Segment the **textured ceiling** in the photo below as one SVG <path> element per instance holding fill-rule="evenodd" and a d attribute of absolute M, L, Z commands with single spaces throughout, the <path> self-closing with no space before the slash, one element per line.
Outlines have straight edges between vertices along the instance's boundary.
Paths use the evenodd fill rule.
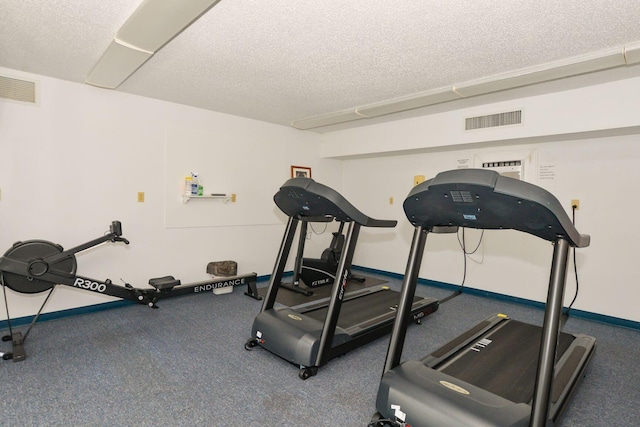
<path fill-rule="evenodd" d="M 223 0 L 163 48 L 116 90 L 284 125 L 302 118 L 329 113 L 533 66 L 640 41 L 640 8 L 637 0 L 427 0 L 417 1 L 395 0 Z M 61 79 L 82 83 L 128 17 L 142 0 L 0 0 L 0 66 Z"/>

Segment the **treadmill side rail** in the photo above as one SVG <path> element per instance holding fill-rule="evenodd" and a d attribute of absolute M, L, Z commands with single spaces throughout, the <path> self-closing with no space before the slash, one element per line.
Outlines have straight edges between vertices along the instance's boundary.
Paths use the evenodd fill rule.
<path fill-rule="evenodd" d="M 555 367 L 555 373 L 550 400 L 548 418 L 555 423 L 561 416 L 568 402 L 584 375 L 588 365 L 595 352 L 596 346 L 596 338 L 587 335 L 577 334 L 571 345 L 558 360 Z"/>

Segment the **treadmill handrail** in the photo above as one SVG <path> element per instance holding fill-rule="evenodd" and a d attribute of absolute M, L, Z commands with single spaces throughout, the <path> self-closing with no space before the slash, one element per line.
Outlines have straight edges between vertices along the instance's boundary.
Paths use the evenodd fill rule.
<path fill-rule="evenodd" d="M 371 218 L 357 209 L 340 194 L 331 188 L 317 182 L 310 178 L 296 177 L 286 181 L 274 196 L 274 200 L 277 206 L 287 215 L 304 221 L 317 222 L 323 217 L 329 221 L 333 219 L 344 222 L 353 222 L 366 227 L 382 227 L 391 228 L 397 225 L 397 220 L 383 220 Z"/>
<path fill-rule="evenodd" d="M 522 231 L 553 242 L 560 238 L 566 238 L 573 247 L 587 247 L 590 243 L 590 236 L 578 232 L 557 198 L 547 191 L 535 185 L 519 180 L 503 176 L 492 170 L 480 169 L 459 169 L 439 173 L 433 178 L 420 184 L 412 189 L 403 204 L 406 216 L 412 224 L 430 230 L 439 226 L 456 226 L 481 229 L 512 229 Z"/>

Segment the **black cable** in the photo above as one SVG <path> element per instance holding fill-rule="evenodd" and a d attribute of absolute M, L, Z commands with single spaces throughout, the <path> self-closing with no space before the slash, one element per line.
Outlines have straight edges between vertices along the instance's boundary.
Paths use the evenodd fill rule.
<path fill-rule="evenodd" d="M 309 222 L 310 227 L 312 231 L 315 235 L 321 235 L 325 233 L 327 229 L 328 225 L 329 224 L 325 222 L 324 225 L 324 229 L 320 232 L 319 233 L 314 229 L 313 224 L 312 222 Z"/>
<path fill-rule="evenodd" d="M 465 232 L 465 228 L 462 228 L 462 242 L 460 242 L 459 234 L 457 232 L 458 241 L 461 246 L 463 254 L 463 278 L 460 285 L 459 290 L 461 292 L 464 285 L 466 281 L 467 267 L 467 258 L 466 245 Z"/>
<path fill-rule="evenodd" d="M 458 232 L 457 235 L 458 241 L 462 249 L 463 255 L 463 277 L 462 281 L 457 290 L 448 296 L 438 302 L 441 304 L 444 303 L 457 296 L 461 294 L 466 281 L 467 267 L 467 256 L 475 253 L 479 248 L 481 244 L 485 230 L 483 228 L 480 238 L 476 247 L 471 252 L 467 252 L 466 247 L 465 229 L 466 228 L 462 227 L 462 241 Z"/>
<path fill-rule="evenodd" d="M 480 238 L 476 247 L 473 251 L 469 252 L 466 252 L 464 233 L 464 227 L 462 228 L 462 232 L 463 240 L 461 244 L 459 236 L 457 233 L 458 239 L 458 240 L 462 248 L 464 253 L 467 255 L 473 255 L 479 248 L 481 244 L 485 230 L 483 228 L 482 230 Z"/>
<path fill-rule="evenodd" d="M 579 291 L 579 284 L 577 267 L 576 258 L 576 252 L 575 247 L 572 248 L 573 254 L 574 273 L 576 284 L 576 288 L 574 296 L 571 302 L 565 311 L 564 316 L 568 318 L 571 309 L 577 298 Z M 572 205 L 572 223 L 575 227 L 575 215 L 577 207 L 574 205 Z"/>

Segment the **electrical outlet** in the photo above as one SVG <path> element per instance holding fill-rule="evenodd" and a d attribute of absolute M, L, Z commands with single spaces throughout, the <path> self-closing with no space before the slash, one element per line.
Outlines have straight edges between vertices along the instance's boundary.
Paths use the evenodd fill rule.
<path fill-rule="evenodd" d="M 572 199 L 571 202 L 572 209 L 574 206 L 576 210 L 579 210 L 580 206 L 580 200 L 578 199 Z"/>
<path fill-rule="evenodd" d="M 389 197 L 389 204 L 392 205 L 393 205 L 394 201 L 394 198 L 393 197 Z"/>
<path fill-rule="evenodd" d="M 232 194 L 231 195 L 231 202 L 234 203 L 236 202 L 236 194 L 234 193 Z"/>
<path fill-rule="evenodd" d="M 137 195 L 137 200 L 139 203 L 143 203 L 145 200 L 145 193 L 143 192 L 138 192 Z"/>

